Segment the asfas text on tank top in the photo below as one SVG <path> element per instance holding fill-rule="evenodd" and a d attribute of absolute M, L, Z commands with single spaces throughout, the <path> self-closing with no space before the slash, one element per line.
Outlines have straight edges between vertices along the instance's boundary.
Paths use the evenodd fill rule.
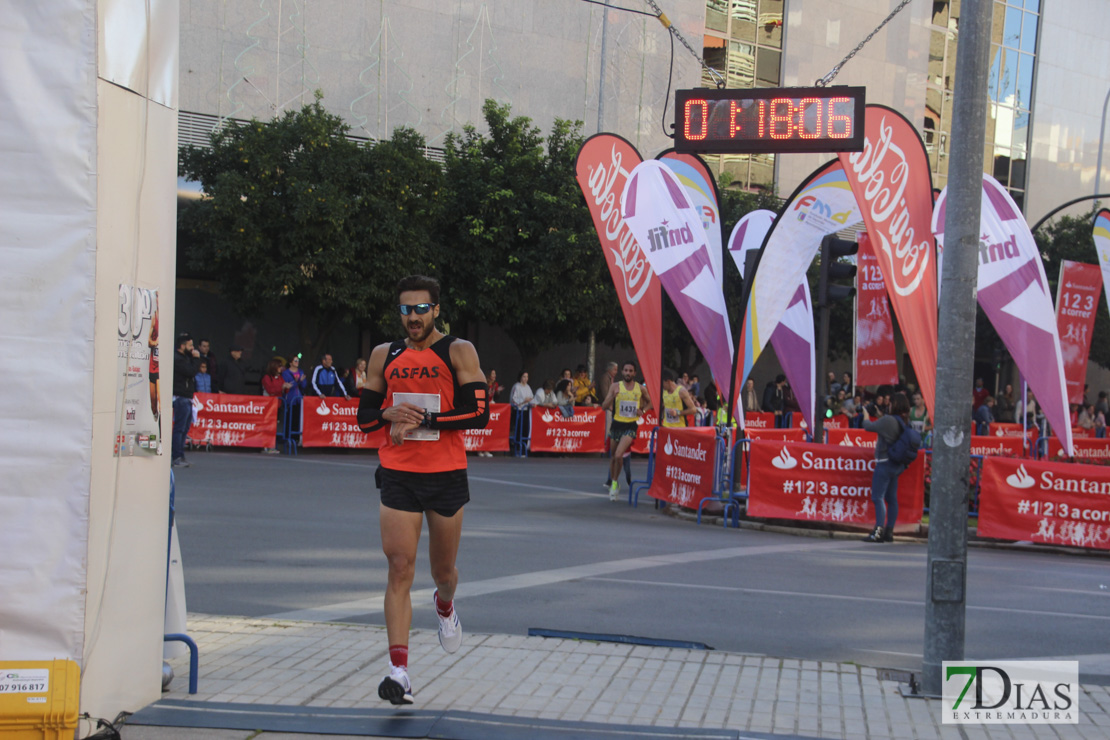
<path fill-rule="evenodd" d="M 635 422 L 639 419 L 640 400 L 642 394 L 640 384 L 634 382 L 631 390 L 626 389 L 624 381 L 620 381 L 614 401 L 614 420 L 626 423 Z"/>
<path fill-rule="evenodd" d="M 395 342 L 388 348 L 384 371 L 386 386 L 386 400 L 383 404 L 383 410 L 394 405 L 394 393 L 438 394 L 440 401 L 440 411 L 454 408 L 457 383 L 450 360 L 450 346 L 456 339 L 452 336 L 445 336 L 424 350 L 415 350 L 408 347 L 403 340 Z M 386 469 L 413 472 L 439 472 L 466 469 L 467 463 L 462 430 L 438 430 L 439 434 L 437 440 L 418 440 L 408 439 L 401 445 L 395 445 L 389 436 L 379 451 L 379 459 Z"/>
<path fill-rule="evenodd" d="M 681 399 L 680 390 L 676 387 L 674 391 L 669 393 L 665 390 L 662 391 L 662 395 L 664 411 L 663 426 L 668 427 L 686 427 L 686 417 L 680 414 L 684 409 L 684 405 Z"/>

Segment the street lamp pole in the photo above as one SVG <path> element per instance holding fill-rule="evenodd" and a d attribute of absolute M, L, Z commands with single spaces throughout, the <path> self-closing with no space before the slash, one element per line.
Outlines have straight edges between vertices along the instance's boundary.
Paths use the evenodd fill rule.
<path fill-rule="evenodd" d="M 1101 121 L 1098 152 L 1096 170 L 1096 175 L 1094 187 L 1094 194 L 1097 196 L 1099 192 L 1101 181 L 1101 174 L 1104 137 L 1106 125 L 1107 108 L 1110 103 L 1110 91 L 1109 89 L 1104 102 Z"/>

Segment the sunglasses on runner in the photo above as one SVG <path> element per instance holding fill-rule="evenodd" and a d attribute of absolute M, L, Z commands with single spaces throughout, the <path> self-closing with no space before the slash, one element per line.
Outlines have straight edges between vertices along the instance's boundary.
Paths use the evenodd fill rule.
<path fill-rule="evenodd" d="M 423 315 L 429 312 L 437 304 L 429 303 L 414 304 L 416 305 L 406 304 L 400 304 L 398 307 L 402 316 L 407 316 L 414 312 L 419 315 Z"/>

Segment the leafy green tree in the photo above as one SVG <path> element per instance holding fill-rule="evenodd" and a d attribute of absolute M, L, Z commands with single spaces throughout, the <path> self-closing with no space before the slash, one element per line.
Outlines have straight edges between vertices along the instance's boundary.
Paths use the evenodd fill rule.
<path fill-rule="evenodd" d="M 443 247 L 436 262 L 444 274 L 452 276 L 443 286 L 452 321 L 467 322 L 483 321 L 499 326 L 510 336 L 526 360 L 552 344 L 585 339 L 591 330 L 604 340 L 627 339 L 620 311 L 586 206 L 575 178 L 574 159 L 582 141 L 579 123 L 557 120 L 547 141 L 527 117 L 511 117 L 510 107 L 487 99 L 483 111 L 489 134 L 480 134 L 473 125 L 446 138 L 446 210 L 452 217 L 445 222 Z"/>
<path fill-rule="evenodd" d="M 423 139 L 411 130 L 397 129 L 392 140 L 367 148 L 347 139 L 348 127 L 340 118 L 325 111 L 318 93 L 315 102 L 265 123 L 254 120 L 213 132 L 211 149 L 182 148 L 182 174 L 201 183 L 206 196 L 184 210 L 178 229 L 191 245 L 190 264 L 214 276 L 224 296 L 241 312 L 250 316 L 272 305 L 286 305 L 299 312 L 302 349 L 315 359 L 325 347 L 339 322 L 355 320 L 377 324 L 395 318 L 393 286 L 400 275 L 426 270 L 440 214 L 441 170 L 423 155 Z"/>

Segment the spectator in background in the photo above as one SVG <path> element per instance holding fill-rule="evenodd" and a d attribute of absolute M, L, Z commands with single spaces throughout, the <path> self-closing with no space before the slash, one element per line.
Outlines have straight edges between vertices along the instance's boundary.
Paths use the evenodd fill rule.
<path fill-rule="evenodd" d="M 1076 423 L 1077 426 L 1093 434 L 1095 427 L 1095 413 L 1093 404 L 1084 404 L 1081 408 L 1077 416 Z"/>
<path fill-rule="evenodd" d="M 289 405 L 300 401 L 303 396 L 307 381 L 305 374 L 300 368 L 300 356 L 294 356 L 289 361 L 282 373 L 283 385 L 286 389 L 284 396 L 286 403 Z"/>
<path fill-rule="evenodd" d="M 186 467 L 190 465 L 184 457 L 184 447 L 193 415 L 192 401 L 195 390 L 195 378 L 197 371 L 197 360 L 199 353 L 193 346 L 192 339 L 188 333 L 180 333 L 177 338 L 177 344 L 174 356 L 172 384 L 173 404 L 173 422 L 171 444 L 171 459 L 173 467 Z"/>
<path fill-rule="evenodd" d="M 972 395 L 973 397 L 973 411 L 978 409 L 984 402 L 986 398 L 990 395 L 988 390 L 984 386 L 983 378 L 976 378 Z"/>
<path fill-rule="evenodd" d="M 555 382 L 549 379 L 544 382 L 543 386 L 536 390 L 534 398 L 534 405 L 537 406 L 552 408 L 556 406 L 556 401 Z"/>
<path fill-rule="evenodd" d="M 245 371 L 241 363 L 243 351 L 241 346 L 232 344 L 229 350 L 229 358 L 220 364 L 216 384 L 217 392 L 229 394 L 246 394 L 246 388 Z"/>
<path fill-rule="evenodd" d="M 979 407 L 974 410 L 973 418 L 976 423 L 976 433 L 981 436 L 989 434 L 989 425 L 994 422 L 992 410 L 996 400 L 988 394 Z"/>
<path fill-rule="evenodd" d="M 522 370 L 518 376 L 518 381 L 512 386 L 510 394 L 510 402 L 513 408 L 524 411 L 530 408 L 533 404 L 534 398 L 534 394 L 531 388 L 528 384 L 529 380 L 529 376 L 528 372 Z"/>
<path fill-rule="evenodd" d="M 1002 393 L 995 400 L 995 406 L 993 413 L 997 421 L 1005 423 L 1013 423 L 1015 418 L 1014 414 L 1015 410 L 1016 400 L 1012 384 L 1006 384 Z"/>
<path fill-rule="evenodd" d="M 557 407 L 564 418 L 570 418 L 574 416 L 575 394 L 574 387 L 572 381 L 565 379 L 561 379 L 558 383 L 553 385 L 552 405 Z"/>
<path fill-rule="evenodd" d="M 779 373 L 774 381 L 767 384 L 763 393 L 762 410 L 768 413 L 773 413 L 775 417 L 775 428 L 782 428 L 785 409 L 785 388 L 786 380 L 785 375 Z"/>
<path fill-rule="evenodd" d="M 564 368 L 561 372 L 560 379 L 564 379 L 573 380 L 573 375 L 570 368 Z"/>
<path fill-rule="evenodd" d="M 607 363 L 606 371 L 599 380 L 597 385 L 598 397 L 604 399 L 608 394 L 609 389 L 616 378 L 619 368 L 618 363 L 611 361 Z"/>
<path fill-rule="evenodd" d="M 701 390 L 701 386 L 699 377 L 696 373 L 690 376 L 690 383 L 687 390 L 692 398 L 698 396 Z"/>
<path fill-rule="evenodd" d="M 319 365 L 314 368 L 310 382 L 311 391 L 316 395 L 323 397 L 336 397 L 341 396 L 350 397 L 340 378 L 333 366 L 333 359 L 331 353 L 325 353 L 322 357 Z"/>
<path fill-rule="evenodd" d="M 592 406 L 598 403 L 596 388 L 590 379 L 587 367 L 584 365 L 577 366 L 574 381 L 575 405 Z"/>
<path fill-rule="evenodd" d="M 501 387 L 497 379 L 497 371 L 490 369 L 487 382 L 489 398 L 491 403 L 498 401 L 498 397 L 501 391 Z"/>
<path fill-rule="evenodd" d="M 284 396 L 289 386 L 282 376 L 283 370 L 283 362 L 281 358 L 275 356 L 268 362 L 267 367 L 260 380 L 263 395 L 280 398 Z M 280 453 L 274 446 L 273 448 L 263 448 L 261 453 L 275 455 Z M 279 423 L 284 423 L 284 405 L 279 405 Z"/>
<path fill-rule="evenodd" d="M 889 415 L 891 412 L 891 394 L 877 394 L 875 401 L 875 406 L 879 413 L 885 415 Z"/>
<path fill-rule="evenodd" d="M 875 463 L 872 484 L 872 494 L 876 523 L 875 529 L 862 541 L 871 542 L 892 542 L 898 510 L 897 490 L 899 477 L 907 466 L 890 460 L 888 456 L 888 448 L 902 435 L 902 425 L 908 417 L 909 403 L 905 395 L 901 393 L 895 393 L 892 398 L 890 415 L 884 414 L 873 421 L 865 415 L 863 426 L 864 430 L 876 432 L 877 436 L 874 459 Z M 902 424 L 897 418 L 901 416 Z"/>
<path fill-rule="evenodd" d="M 916 391 L 912 397 L 912 404 L 909 412 L 908 419 L 911 426 L 923 435 L 931 428 L 931 424 L 922 394 Z"/>
<path fill-rule="evenodd" d="M 212 393 L 212 379 L 207 368 L 207 362 L 203 360 L 198 360 L 198 371 L 195 377 L 195 392 Z"/>
<path fill-rule="evenodd" d="M 283 366 L 281 358 L 277 357 L 273 357 L 269 362 L 266 369 L 261 378 L 260 382 L 264 396 L 283 397 L 289 385 L 282 376 Z"/>
<path fill-rule="evenodd" d="M 215 356 L 211 350 L 211 346 L 208 339 L 201 339 L 198 343 L 196 347 L 199 353 L 198 359 L 203 360 L 207 363 L 208 373 L 212 381 L 212 390 L 208 392 L 218 392 L 218 387 L 216 381 L 218 375 L 219 365 Z"/>
<path fill-rule="evenodd" d="M 742 408 L 745 413 L 759 412 L 761 408 L 760 400 L 755 388 L 754 379 L 748 378 L 745 384 L 742 394 Z"/>
<path fill-rule="evenodd" d="M 1037 425 L 1038 409 L 1037 404 L 1031 390 L 1027 389 L 1026 398 L 1024 402 L 1019 401 L 1015 407 L 1015 415 L 1016 423 L 1024 423 L 1028 428 Z"/>
<path fill-rule="evenodd" d="M 842 375 L 841 384 L 841 388 L 845 393 L 847 398 L 852 399 L 854 388 L 852 382 L 852 375 L 848 372 L 844 372 Z"/>
<path fill-rule="evenodd" d="M 1110 398 L 1105 390 L 1098 393 L 1098 399 L 1095 405 L 1095 411 L 1102 414 L 1105 416 L 1110 415 Z"/>
<path fill-rule="evenodd" d="M 346 367 L 342 367 L 337 370 L 340 382 L 348 398 L 352 397 L 355 393 L 355 380 L 354 375 L 351 369 Z"/>
<path fill-rule="evenodd" d="M 836 378 L 836 373 L 830 370 L 827 374 L 826 389 L 826 396 L 829 397 L 835 398 L 837 391 L 841 389 L 841 384 Z"/>
<path fill-rule="evenodd" d="M 356 361 L 356 365 L 352 372 L 354 383 L 354 396 L 361 397 L 363 389 L 366 385 L 367 379 L 367 360 L 360 358 Z"/>

